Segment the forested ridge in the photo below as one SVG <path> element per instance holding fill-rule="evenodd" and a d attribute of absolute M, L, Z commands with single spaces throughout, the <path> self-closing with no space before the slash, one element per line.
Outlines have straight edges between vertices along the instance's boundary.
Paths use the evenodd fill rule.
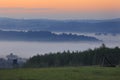
<path fill-rule="evenodd" d="M 78 35 L 70 33 L 70 34 L 65 33 L 59 34 L 53 33 L 49 31 L 4 31 L 0 30 L 0 41 L 44 41 L 57 42 L 68 41 L 66 42 L 70 41 L 74 41 L 72 42 L 77 41 L 90 41 L 95 42 L 93 41 L 97 42 L 101 42 L 102 41 L 94 37 L 82 35 Z"/>
<path fill-rule="evenodd" d="M 0 29 L 11 30 L 32 30 L 36 31 L 37 30 L 57 32 L 83 32 L 83 33 L 87 31 L 88 33 L 92 32 L 90 33 L 99 33 L 97 32 L 104 33 L 120 33 L 120 18 L 104 20 L 87 20 L 89 19 L 83 20 L 56 20 L 40 19 L 18 19 L 4 18 L 0 18 Z"/>
<path fill-rule="evenodd" d="M 120 65 L 120 48 L 118 47 L 113 48 L 109 48 L 107 47 L 103 44 L 101 47 L 93 49 L 94 50 L 90 49 L 82 52 L 81 51 L 77 51 L 73 52 L 68 51 L 53 53 L 46 54 L 42 55 L 38 55 L 40 54 L 34 56 L 29 59 L 25 65 L 25 67 L 55 67 L 70 66 L 87 66 L 98 65 L 107 66 L 116 65 Z"/>

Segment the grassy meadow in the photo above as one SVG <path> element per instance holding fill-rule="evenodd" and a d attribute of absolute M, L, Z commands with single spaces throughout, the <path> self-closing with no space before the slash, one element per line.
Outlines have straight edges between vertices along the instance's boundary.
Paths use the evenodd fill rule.
<path fill-rule="evenodd" d="M 0 80 L 120 80 L 120 68 L 118 67 L 114 68 L 108 67 L 62 67 L 60 68 L 31 68 L 15 69 L 1 69 L 0 72 Z"/>

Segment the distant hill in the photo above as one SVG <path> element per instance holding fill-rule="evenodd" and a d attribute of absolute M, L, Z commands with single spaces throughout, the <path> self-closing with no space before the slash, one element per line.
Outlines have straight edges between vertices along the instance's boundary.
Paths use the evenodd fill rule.
<path fill-rule="evenodd" d="M 82 35 L 67 34 L 63 33 L 64 34 L 57 34 L 47 31 L 29 31 L 25 32 L 21 31 L 0 31 L 0 41 L 46 41 L 57 42 L 68 41 L 66 42 L 73 41 L 91 41 L 89 42 L 101 41 L 97 39 L 96 38 Z"/>
<path fill-rule="evenodd" d="M 106 33 L 120 33 L 120 18 L 107 20 L 55 20 L 39 19 L 18 19 L 4 18 L 0 18 L 0 29 L 11 30 L 30 30 L 45 31 L 50 31 L 65 32 L 93 32 L 97 33 L 95 32 Z"/>

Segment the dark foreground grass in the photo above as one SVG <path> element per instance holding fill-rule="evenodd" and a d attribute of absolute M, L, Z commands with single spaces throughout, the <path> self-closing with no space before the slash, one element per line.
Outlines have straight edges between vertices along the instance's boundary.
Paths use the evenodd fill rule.
<path fill-rule="evenodd" d="M 0 70 L 0 80 L 120 80 L 120 69 L 119 67 L 117 68 L 96 67 L 64 67 L 62 68 L 37 68 L 21 69 L 8 69 Z"/>

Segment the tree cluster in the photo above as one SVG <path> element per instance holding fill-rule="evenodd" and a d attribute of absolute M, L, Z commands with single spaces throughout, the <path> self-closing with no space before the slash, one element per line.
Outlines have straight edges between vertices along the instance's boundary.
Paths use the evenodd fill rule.
<path fill-rule="evenodd" d="M 100 65 L 106 66 L 111 64 L 116 65 L 120 65 L 120 48 L 118 47 L 113 48 L 109 48 L 107 47 L 103 44 L 101 47 L 93 49 L 94 50 L 90 49 L 82 52 L 80 51 L 72 52 L 68 51 L 53 53 L 46 54 L 42 55 L 37 55 L 30 58 L 25 65 L 27 67 L 54 67 L 69 66 L 85 66 Z M 107 58 L 107 60 L 104 59 Z"/>

